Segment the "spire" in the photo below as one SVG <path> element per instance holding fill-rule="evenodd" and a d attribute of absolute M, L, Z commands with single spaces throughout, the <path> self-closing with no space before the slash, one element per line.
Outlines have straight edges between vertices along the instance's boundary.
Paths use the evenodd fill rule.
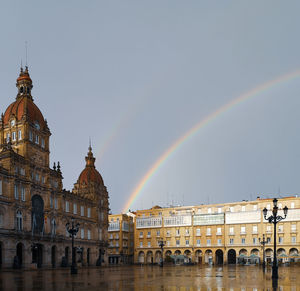
<path fill-rule="evenodd" d="M 92 152 L 91 141 L 90 139 L 89 142 L 89 146 L 88 151 L 89 149 L 87 156 L 85 157 L 86 163 L 86 167 L 95 167 L 94 162 L 95 164 L 95 159 Z"/>
<path fill-rule="evenodd" d="M 32 99 L 31 95 L 31 91 L 32 87 L 33 87 L 31 78 L 30 77 L 28 67 L 26 64 L 25 69 L 24 71 L 23 68 L 22 63 L 21 61 L 21 65 L 19 77 L 18 76 L 16 86 L 18 89 L 18 93 L 17 98 L 19 97 L 26 96 L 30 97 Z"/>

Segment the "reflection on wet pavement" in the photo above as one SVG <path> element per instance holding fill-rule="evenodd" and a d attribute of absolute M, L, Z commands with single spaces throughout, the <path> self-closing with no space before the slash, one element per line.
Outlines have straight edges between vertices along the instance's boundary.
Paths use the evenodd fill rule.
<path fill-rule="evenodd" d="M 263 290 L 276 291 L 293 291 L 300 290 L 300 266 L 280 267 L 279 274 L 278 287 L 274 286 L 271 277 L 271 268 L 266 269 L 265 274 L 260 267 L 254 266 L 229 266 L 219 267 L 197 266 L 166 266 L 162 268 L 158 266 L 120 266 L 84 269 L 79 269 L 78 275 L 70 275 L 69 269 L 22 271 L 0 271 L 0 290 L 111 290 L 120 290 L 151 291 L 157 290 L 180 291 L 199 291 L 207 290 L 212 291 L 216 290 L 243 291 L 249 290 L 254 291 Z"/>

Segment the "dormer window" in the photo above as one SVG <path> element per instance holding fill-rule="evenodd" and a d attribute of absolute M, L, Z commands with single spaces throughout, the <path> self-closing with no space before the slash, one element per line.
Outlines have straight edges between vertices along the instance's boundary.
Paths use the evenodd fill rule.
<path fill-rule="evenodd" d="M 38 130 L 40 130 L 40 126 L 38 122 L 36 120 L 35 124 L 35 128 Z"/>
<path fill-rule="evenodd" d="M 24 90 L 24 88 L 22 87 L 20 87 L 20 93 L 23 94 Z"/>
<path fill-rule="evenodd" d="M 32 131 L 29 131 L 29 140 L 32 141 L 33 141 L 33 135 Z"/>

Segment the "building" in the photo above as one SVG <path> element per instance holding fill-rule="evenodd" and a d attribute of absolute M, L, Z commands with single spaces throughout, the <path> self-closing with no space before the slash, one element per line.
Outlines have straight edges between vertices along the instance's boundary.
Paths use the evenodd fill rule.
<path fill-rule="evenodd" d="M 163 256 L 164 260 L 169 257 L 178 262 L 205 264 L 242 263 L 257 263 L 262 261 L 263 254 L 260 242 L 264 234 L 267 241 L 265 247 L 266 261 L 270 263 L 273 259 L 273 236 L 274 226 L 264 219 L 262 211 L 265 206 L 269 211 L 273 206 L 272 199 L 261 199 L 259 197 L 255 200 L 221 204 L 163 208 L 156 206 L 147 210 L 140 210 L 136 211 L 134 248 L 134 263 L 150 264 L 159 262 L 162 256 L 161 242 L 163 242 Z M 283 262 L 300 260 L 300 236 L 299 232 L 300 226 L 300 199 L 296 196 L 278 199 L 279 215 L 283 215 L 282 207 L 287 206 L 289 210 L 286 219 L 278 223 L 278 239 L 277 250 L 279 261 Z"/>
<path fill-rule="evenodd" d="M 130 214 L 125 214 L 109 215 L 109 221 L 108 236 L 109 240 L 108 253 L 108 260 L 109 264 L 129 264 L 133 263 L 134 245 L 134 215 Z"/>
<path fill-rule="evenodd" d="M 108 211 L 109 207 L 107 191 L 100 173 L 95 169 L 95 160 L 90 146 L 89 148 L 85 167 L 81 172 L 73 190 L 69 191 L 64 190 L 62 182 L 63 178 L 59 162 L 50 169 L 49 164 L 50 155 L 49 140 L 51 133 L 46 120 L 35 103 L 31 94 L 32 88 L 32 81 L 27 68 L 22 68 L 16 84 L 18 90 L 16 99 L 1 116 L 0 127 L 0 264 L 1 268 L 20 267 L 46 267 L 67 266 L 71 261 L 71 239 L 66 229 L 66 223 L 71 221 L 71 216 L 81 225 L 76 238 L 77 256 L 77 263 L 84 265 L 98 265 L 102 263 L 107 245 Z"/>

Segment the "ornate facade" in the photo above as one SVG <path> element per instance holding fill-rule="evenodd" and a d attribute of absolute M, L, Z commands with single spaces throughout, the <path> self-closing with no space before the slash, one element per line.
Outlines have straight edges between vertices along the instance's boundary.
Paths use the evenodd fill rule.
<path fill-rule="evenodd" d="M 32 87 L 32 81 L 26 66 L 25 70 L 21 69 L 16 85 L 18 90 L 16 100 L 9 106 L 1 117 L 0 126 L 0 264 L 1 268 L 20 267 L 47 267 L 66 266 L 71 263 L 71 239 L 66 230 L 66 223 L 71 221 L 72 216 L 81 225 L 75 241 L 77 249 L 76 259 L 79 264 L 86 265 L 100 265 L 108 259 L 106 250 L 108 243 L 108 212 L 109 208 L 108 193 L 100 173 L 96 170 L 91 145 L 89 148 L 85 167 L 81 173 L 72 191 L 64 191 L 62 182 L 63 178 L 59 162 L 50 169 L 49 164 L 49 139 L 51 135 L 48 125 L 41 112 L 35 104 L 31 94 Z"/>

